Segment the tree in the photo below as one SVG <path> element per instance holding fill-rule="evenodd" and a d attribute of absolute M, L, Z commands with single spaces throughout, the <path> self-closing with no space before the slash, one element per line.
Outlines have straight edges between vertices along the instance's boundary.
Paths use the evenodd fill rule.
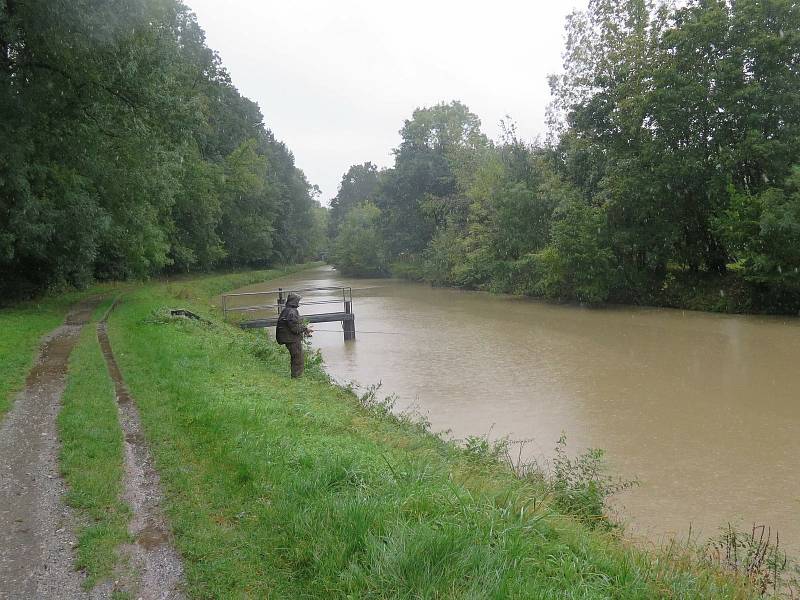
<path fill-rule="evenodd" d="M 783 306 L 787 310 L 797 310 L 800 306 L 800 210 L 800 165 L 795 167 L 784 188 L 771 187 L 756 194 L 731 191 L 732 196 L 730 206 L 715 222 L 720 235 L 725 241 L 727 248 L 748 281 L 756 285 L 760 294 L 771 296 L 772 301 Z"/>
<path fill-rule="evenodd" d="M 0 164 L 0 290 L 7 296 L 30 295 L 54 286 L 87 284 L 92 278 L 146 277 L 167 270 L 208 269 L 226 260 L 229 265 L 264 264 L 274 260 L 299 261 L 310 254 L 314 220 L 312 190 L 287 148 L 271 135 L 256 104 L 238 94 L 217 54 L 208 48 L 195 16 L 178 0 L 140 0 L 136 2 L 7 2 L 0 4 Z"/>
<path fill-rule="evenodd" d="M 334 251 L 331 263 L 345 275 L 366 276 L 382 276 L 387 274 L 387 265 L 383 241 L 379 227 L 380 211 L 375 205 L 367 203 L 349 210 L 340 228 L 339 234 L 333 243 Z"/>
<path fill-rule="evenodd" d="M 329 234 L 331 238 L 335 238 L 338 233 L 339 227 L 348 212 L 353 208 L 367 202 L 373 202 L 379 189 L 379 174 L 376 166 L 369 161 L 362 164 L 351 166 L 342 178 L 337 195 L 330 203 Z"/>
<path fill-rule="evenodd" d="M 609 298 L 616 283 L 616 266 L 607 231 L 607 221 L 602 209 L 588 206 L 581 201 L 572 201 L 560 207 L 553 225 L 551 244 L 534 256 L 538 280 L 533 288 L 544 296 L 590 303 L 603 302 Z"/>
<path fill-rule="evenodd" d="M 455 101 L 448 104 L 443 103 L 430 108 L 417 109 L 400 131 L 402 142 L 395 152 L 395 167 L 386 171 L 376 203 L 382 212 L 382 226 L 389 251 L 395 256 L 420 254 L 433 236 L 437 227 L 444 226 L 451 217 L 466 219 L 467 203 L 460 197 L 455 170 L 463 163 L 464 157 L 487 145 L 488 141 L 480 131 L 480 120 L 462 103 Z"/>

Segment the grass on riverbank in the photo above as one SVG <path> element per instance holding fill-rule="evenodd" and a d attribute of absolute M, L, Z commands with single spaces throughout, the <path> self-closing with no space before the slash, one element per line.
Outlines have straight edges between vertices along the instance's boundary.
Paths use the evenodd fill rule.
<path fill-rule="evenodd" d="M 64 320 L 71 306 L 99 288 L 93 288 L 89 290 L 72 292 L 61 295 L 45 297 L 38 301 L 27 302 L 11 307 L 0 308 L 0 374 L 0 421 L 10 408 L 13 395 L 22 388 L 27 374 L 34 362 L 42 336 L 59 326 Z"/>
<path fill-rule="evenodd" d="M 78 532 L 77 567 L 86 570 L 85 586 L 91 587 L 99 581 L 112 575 L 119 559 L 118 546 L 130 540 L 127 529 L 131 514 L 129 507 L 121 500 L 123 473 L 123 440 L 117 412 L 114 387 L 97 339 L 96 321 L 110 306 L 110 298 L 98 308 L 91 322 L 86 325 L 70 357 L 67 386 L 63 398 L 63 407 L 58 418 L 58 429 L 61 442 L 60 465 L 68 486 L 67 503 L 77 510 L 81 525 Z"/>
<path fill-rule="evenodd" d="M 110 318 L 110 336 L 120 366 L 139 407 L 145 431 L 158 465 L 179 550 L 185 558 L 190 595 L 195 597 L 352 598 L 747 598 L 750 590 L 716 571 L 673 561 L 624 547 L 612 536 L 591 531 L 573 520 L 555 513 L 540 487 L 518 480 L 504 466 L 477 459 L 411 425 L 363 407 L 353 394 L 330 385 L 318 368 L 299 381 L 289 379 L 286 351 L 261 336 L 237 330 L 217 321 L 218 311 L 208 306 L 212 295 L 267 277 L 243 274 L 146 286 L 129 293 Z M 186 306 L 212 320 L 210 324 L 166 317 L 165 307 Z"/>

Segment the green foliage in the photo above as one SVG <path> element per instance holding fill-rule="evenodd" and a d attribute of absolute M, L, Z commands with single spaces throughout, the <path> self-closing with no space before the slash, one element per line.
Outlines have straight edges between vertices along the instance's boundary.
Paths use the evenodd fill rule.
<path fill-rule="evenodd" d="M 383 239 L 379 226 L 381 212 L 375 205 L 367 203 L 350 210 L 340 226 L 338 235 L 333 242 L 334 250 L 331 261 L 342 273 L 349 275 L 370 276 L 386 275 L 387 269 Z"/>
<path fill-rule="evenodd" d="M 599 449 L 590 449 L 574 458 L 569 457 L 566 448 L 566 437 L 563 433 L 557 443 L 552 464 L 552 471 L 548 477 L 554 497 L 555 506 L 564 513 L 573 515 L 592 528 L 611 528 L 615 525 L 606 516 L 606 500 L 609 496 L 639 484 L 634 480 L 624 480 L 607 474 L 603 451 Z"/>
<path fill-rule="evenodd" d="M 753 587 L 762 597 L 783 598 L 794 598 L 800 590 L 800 566 L 781 548 L 779 533 L 765 526 L 754 525 L 748 533 L 728 524 L 721 534 L 707 543 L 704 549 L 705 559 L 711 564 L 733 573 L 750 581 Z"/>
<path fill-rule="evenodd" d="M 376 166 L 370 162 L 359 165 L 353 165 L 343 176 L 337 195 L 330 203 L 330 216 L 328 233 L 331 239 L 335 239 L 339 232 L 339 228 L 350 210 L 368 202 L 373 202 L 379 189 L 379 174 Z"/>
<path fill-rule="evenodd" d="M 232 264 L 242 264 L 255 265 L 267 263 L 272 254 L 272 243 L 274 214 L 270 207 L 271 199 L 267 185 L 262 175 L 267 171 L 267 161 L 265 157 L 258 154 L 255 140 L 251 139 L 244 142 L 225 158 L 223 165 L 224 173 L 224 185 L 222 191 L 222 203 L 224 207 L 224 216 L 219 228 Z"/>
<path fill-rule="evenodd" d="M 439 230 L 430 242 L 423 255 L 422 277 L 435 285 L 458 286 L 464 282 L 461 276 L 462 270 L 461 265 L 465 265 L 466 259 L 465 241 L 461 238 L 458 231 L 453 227 L 448 227 Z"/>
<path fill-rule="evenodd" d="M 315 203 L 311 188 L 286 147 L 273 138 L 257 106 L 238 93 L 189 9 L 177 0 L 78 3 L 56 0 L 49 2 L 6 2 L 0 5 L 0 161 L 0 292 L 20 298 L 65 285 L 84 286 L 92 280 L 150 276 L 168 270 L 208 269 L 221 264 L 249 266 L 302 260 L 310 255 Z"/>
<path fill-rule="evenodd" d="M 798 177 L 791 174 L 800 154 L 800 76 L 795 62 L 800 48 L 800 8 L 789 0 L 692 0 L 675 5 L 654 0 L 591 0 L 586 10 L 567 17 L 563 71 L 551 78 L 550 134 L 546 145 L 526 144 L 518 138 L 513 124 L 503 123 L 502 139 L 492 144 L 480 133 L 480 120 L 458 101 L 417 109 L 403 127 L 394 166 L 370 179 L 369 195 L 381 210 L 381 228 L 388 258 L 399 274 L 440 284 L 515 292 L 590 303 L 609 301 L 704 307 L 713 309 L 795 312 L 800 308 L 797 199 Z M 705 294 L 710 285 L 739 289 L 740 276 L 751 284 L 732 300 L 708 299 Z M 691 288 L 678 290 L 683 281 L 691 281 Z"/>
<path fill-rule="evenodd" d="M 455 101 L 416 110 L 400 131 L 402 141 L 395 153 L 395 167 L 384 172 L 380 191 L 375 202 L 382 212 L 381 222 L 388 249 L 394 256 L 415 255 L 422 252 L 435 233 L 437 226 L 443 226 L 450 219 L 464 219 L 467 207 L 460 197 L 457 176 L 470 154 L 482 149 L 489 143 L 480 131 L 480 121 L 465 105 Z"/>
<path fill-rule="evenodd" d="M 800 292 L 800 167 L 795 167 L 785 189 L 771 187 L 757 194 L 732 191 L 731 205 L 716 222 L 720 236 L 726 243 L 728 250 L 741 267 L 743 278 L 775 296 L 774 302 L 784 301 L 793 302 L 787 309 L 797 306 L 796 298 Z"/>
<path fill-rule="evenodd" d="M 552 243 L 541 252 L 535 255 L 535 264 L 540 278 L 534 289 L 547 297 L 566 299 L 576 299 L 582 302 L 596 303 L 608 300 L 615 282 L 615 263 L 607 232 L 607 222 L 603 210 L 578 202 L 571 202 L 560 208 L 552 227 Z"/>

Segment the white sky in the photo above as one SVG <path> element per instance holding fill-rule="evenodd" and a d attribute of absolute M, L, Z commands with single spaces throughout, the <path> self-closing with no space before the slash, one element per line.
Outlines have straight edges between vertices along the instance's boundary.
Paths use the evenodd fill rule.
<path fill-rule="evenodd" d="M 560 69 L 565 16 L 575 8 L 584 8 L 588 0 L 500 0 L 477 2 L 470 0 L 293 0 L 185 0 L 206 32 L 208 46 L 218 51 L 241 93 L 260 104 L 267 125 L 294 153 L 297 166 L 304 170 L 310 182 L 320 186 L 325 205 L 336 194 L 341 177 L 350 165 L 370 160 L 380 167 L 392 165 L 391 149 L 399 145 L 399 129 L 415 108 L 443 101 L 460 100 L 481 118 L 484 132 L 496 139 L 500 120 L 509 114 L 517 123 L 519 133 L 528 140 L 545 132 L 544 116 L 549 97 L 547 75 Z"/>

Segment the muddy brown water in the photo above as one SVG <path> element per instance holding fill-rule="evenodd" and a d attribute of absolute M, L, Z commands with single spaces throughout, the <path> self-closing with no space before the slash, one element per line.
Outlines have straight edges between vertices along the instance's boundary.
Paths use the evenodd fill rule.
<path fill-rule="evenodd" d="M 778 528 L 783 546 L 800 555 L 800 319 L 725 315 L 676 310 L 621 307 L 598 309 L 552 305 L 532 300 L 431 287 L 410 282 L 346 278 L 325 266 L 245 290 L 353 285 L 357 340 L 344 343 L 340 323 L 317 324 L 313 344 L 322 350 L 328 371 L 340 382 L 382 383 L 382 391 L 399 395 L 399 409 L 415 405 L 438 431 L 449 430 L 454 437 L 485 434 L 532 440 L 525 449 L 532 456 L 549 456 L 563 430 L 573 451 L 595 446 L 605 449 L 612 470 L 625 477 L 638 477 L 641 485 L 616 499 L 631 533 L 657 543 L 668 537 L 685 538 L 691 524 L 694 535 L 712 537 L 728 521 L 749 529 L 754 522 Z M 321 312 L 317 306 L 301 306 L 301 313 Z M 306 295 L 305 300 L 320 299 L 318 293 Z"/>

